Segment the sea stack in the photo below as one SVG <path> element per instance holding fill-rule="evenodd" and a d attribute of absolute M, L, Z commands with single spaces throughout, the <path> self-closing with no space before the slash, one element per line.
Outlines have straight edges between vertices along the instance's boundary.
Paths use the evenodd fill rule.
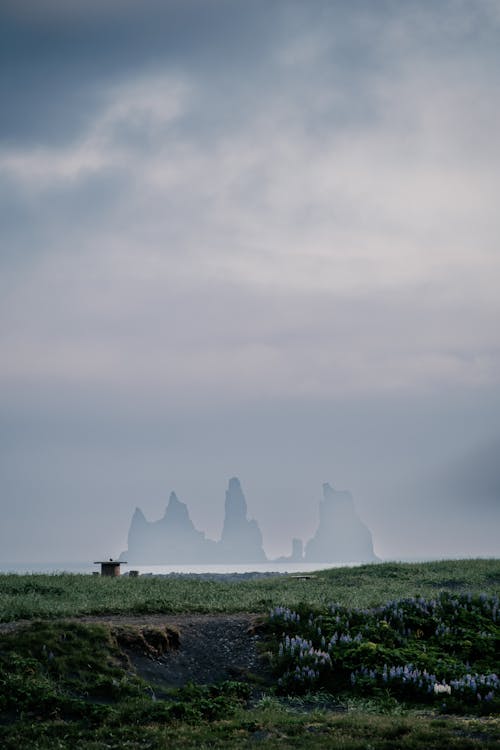
<path fill-rule="evenodd" d="M 128 550 L 123 554 L 131 564 L 202 563 L 213 561 L 216 553 L 216 543 L 206 538 L 204 533 L 197 530 L 191 520 L 187 506 L 179 500 L 174 492 L 172 492 L 163 517 L 155 522 L 148 522 L 140 508 L 136 508 L 131 524 L 128 537 Z"/>
<path fill-rule="evenodd" d="M 247 520 L 247 504 L 238 478 L 234 477 L 229 480 L 225 501 L 225 515 L 222 535 L 219 544 L 219 555 L 222 562 L 249 563 L 265 562 L 267 558 L 262 547 L 262 535 L 256 520 Z"/>
<path fill-rule="evenodd" d="M 347 491 L 338 491 L 332 488 L 329 483 L 324 483 L 323 488 L 323 498 L 320 504 L 320 518 L 318 528 L 313 538 L 306 544 L 304 560 L 308 562 L 320 563 L 343 562 L 371 562 L 377 559 L 374 553 L 371 532 L 361 520 L 357 514 L 351 494 Z"/>
<path fill-rule="evenodd" d="M 238 478 L 232 477 L 229 482 L 225 497 L 225 511 L 223 528 L 220 542 L 207 539 L 204 533 L 196 529 L 190 517 L 187 506 L 172 491 L 163 517 L 159 521 L 149 522 L 140 508 L 135 508 L 128 537 L 128 548 L 120 558 L 134 565 L 203 564 L 255 564 L 268 562 L 263 547 L 261 531 L 256 521 L 247 518 L 247 504 Z M 335 563 L 375 561 L 371 533 L 357 515 L 351 495 L 348 491 L 336 491 L 328 484 L 323 484 L 323 498 L 320 504 L 320 521 L 315 535 L 304 547 L 300 539 L 293 539 L 291 555 L 279 558 L 274 562 L 301 563 Z"/>

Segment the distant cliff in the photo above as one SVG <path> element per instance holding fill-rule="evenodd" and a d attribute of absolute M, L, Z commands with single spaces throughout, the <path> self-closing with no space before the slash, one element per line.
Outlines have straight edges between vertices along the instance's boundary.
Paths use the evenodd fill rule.
<path fill-rule="evenodd" d="M 186 504 L 179 501 L 175 493 L 171 493 L 164 515 L 160 520 L 152 522 L 147 521 L 141 509 L 137 507 L 132 518 L 128 538 L 128 548 L 120 557 L 134 565 L 193 564 L 253 564 L 267 561 L 263 546 L 261 531 L 256 521 L 247 519 L 247 504 L 238 478 L 234 477 L 229 480 L 225 501 L 225 513 L 221 539 L 217 542 L 207 538 L 203 532 L 196 529 L 190 517 Z M 362 562 L 376 560 L 373 550 L 371 533 L 358 517 L 350 493 L 336 491 L 328 484 L 324 484 L 318 528 L 313 538 L 306 544 L 304 553 L 302 541 L 296 538 L 292 542 L 292 552 L 290 556 L 280 558 L 275 562 Z"/>

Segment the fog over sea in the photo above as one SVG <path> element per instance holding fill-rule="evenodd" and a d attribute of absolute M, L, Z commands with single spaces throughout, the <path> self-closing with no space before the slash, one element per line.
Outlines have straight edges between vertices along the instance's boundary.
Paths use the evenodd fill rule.
<path fill-rule="evenodd" d="M 269 561 L 265 563 L 245 564 L 218 564 L 198 565 L 194 564 L 170 565 L 131 565 L 121 564 L 121 572 L 124 576 L 131 570 L 136 570 L 141 575 L 195 574 L 200 575 L 208 574 L 220 575 L 257 573 L 261 574 L 276 573 L 306 574 L 321 570 L 337 568 L 354 567 L 363 563 L 358 562 L 338 563 L 307 563 L 275 562 Z M 99 565 L 88 562 L 17 562 L 13 563 L 5 562 L 0 562 L 0 573 L 35 574 L 46 573 L 50 574 L 67 573 L 91 574 L 100 570 Z M 426 562 L 435 558 L 408 558 L 399 562 Z M 381 560 L 370 564 L 377 564 L 387 561 Z"/>
<path fill-rule="evenodd" d="M 500 135 L 500 0 L 357 0 L 190 1 L 2 0 L 0 4 L 1 65 L 0 74 L 0 553 L 4 561 L 81 560 L 89 565 L 43 565 L 43 569 L 91 570 L 96 549 L 121 554 L 136 506 L 149 525 L 162 520 L 169 491 L 188 506 L 192 525 L 210 540 L 222 540 L 225 480 L 239 476 L 248 500 L 248 519 L 258 520 L 267 559 L 290 556 L 290 540 L 300 538 L 306 547 L 316 534 L 322 483 L 351 492 L 357 513 L 372 535 L 376 556 L 386 559 L 500 555 L 500 217 L 497 194 Z M 221 547 L 201 544 L 197 560 L 266 559 L 242 554 L 226 557 Z M 158 528 L 148 526 L 151 555 L 126 552 L 129 562 L 161 560 L 152 540 Z M 308 561 L 327 558 L 309 547 Z M 366 559 L 354 549 L 348 559 Z"/>
<path fill-rule="evenodd" d="M 121 574 L 126 574 L 131 570 L 137 570 L 140 574 L 167 575 L 171 573 L 184 574 L 242 574 L 255 572 L 260 573 L 308 573 L 327 568 L 350 567 L 358 565 L 358 563 L 281 563 L 265 562 L 267 563 L 243 564 L 220 564 L 198 565 L 194 564 L 172 565 L 121 565 Z M 20 574 L 31 573 L 91 573 L 100 571 L 99 566 L 90 562 L 83 562 L 9 563 L 0 563 L 0 573 L 16 573 Z"/>

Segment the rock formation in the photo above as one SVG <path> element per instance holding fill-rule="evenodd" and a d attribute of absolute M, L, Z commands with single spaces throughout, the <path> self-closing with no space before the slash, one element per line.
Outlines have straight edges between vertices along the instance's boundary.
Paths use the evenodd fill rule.
<path fill-rule="evenodd" d="M 374 553 L 371 533 L 359 518 L 356 512 L 351 494 L 346 491 L 336 491 L 326 482 L 323 486 L 323 499 L 320 503 L 320 519 L 318 528 L 313 538 L 306 544 L 304 560 L 308 562 L 320 563 L 335 562 L 369 562 L 377 559 Z"/>
<path fill-rule="evenodd" d="M 262 545 L 262 536 L 256 521 L 247 519 L 247 505 L 238 478 L 231 478 L 226 494 L 224 526 L 220 543 L 206 538 L 205 534 L 195 528 L 190 518 L 187 506 L 178 500 L 176 493 L 172 492 L 163 518 L 155 522 L 148 522 L 139 508 L 135 509 L 128 536 L 128 550 L 120 556 L 132 564 L 208 564 L 215 563 L 228 564 L 265 562 L 267 560 Z"/>
<path fill-rule="evenodd" d="M 131 524 L 128 537 L 128 551 L 122 556 L 129 562 L 133 564 L 149 564 L 211 562 L 215 561 L 217 544 L 213 541 L 206 539 L 205 534 L 195 528 L 190 518 L 187 506 L 178 500 L 176 493 L 172 492 L 163 518 L 155 522 L 148 522 L 140 509 L 136 508 Z"/>
<path fill-rule="evenodd" d="M 220 553 L 222 562 L 231 562 L 248 563 L 265 562 L 267 559 L 262 546 L 262 535 L 256 520 L 247 520 L 247 504 L 238 478 L 234 477 L 229 480 L 228 488 L 226 492 L 224 525 L 220 542 Z"/>
<path fill-rule="evenodd" d="M 277 558 L 274 562 L 281 563 L 298 563 L 304 561 L 303 550 L 303 543 L 301 539 L 293 538 L 292 541 L 292 552 L 290 556 L 282 556 Z"/>
<path fill-rule="evenodd" d="M 247 504 L 238 478 L 234 477 L 229 480 L 225 501 L 225 515 L 221 539 L 217 542 L 207 539 L 204 533 L 196 529 L 192 522 L 186 505 L 178 500 L 176 494 L 172 491 L 163 518 L 154 522 L 148 522 L 139 508 L 135 509 L 128 536 L 128 549 L 120 558 L 135 565 L 192 564 L 253 564 L 267 561 L 262 542 L 262 534 L 256 521 L 247 519 Z M 373 561 L 377 559 L 374 554 L 371 533 L 358 517 L 350 493 L 345 491 L 336 491 L 328 484 L 323 484 L 323 499 L 320 504 L 320 522 L 314 537 L 307 543 L 304 554 L 302 540 L 292 539 L 292 555 L 279 558 L 274 562 L 290 563 L 305 562 L 321 563 Z"/>

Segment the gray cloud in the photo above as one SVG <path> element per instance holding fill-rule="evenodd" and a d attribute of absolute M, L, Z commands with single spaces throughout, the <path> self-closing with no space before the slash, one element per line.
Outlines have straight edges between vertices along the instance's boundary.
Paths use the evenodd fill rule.
<path fill-rule="evenodd" d="M 487 441 L 483 441 L 478 445 L 474 445 L 452 462 L 441 474 L 441 481 L 446 491 L 454 500 L 457 505 L 464 504 L 473 509 L 480 512 L 482 508 L 494 508 L 500 511 L 500 439 L 497 435 Z"/>
<path fill-rule="evenodd" d="M 483 498 L 495 496 L 491 455 L 465 462 L 462 475 L 455 461 L 496 436 L 500 366 L 496 182 L 499 150 L 499 16 L 497 3 L 427 2 L 234 2 L 34 3 L 3 2 L 0 38 L 0 94 L 5 114 L 0 127 L 1 268 L 0 327 L 4 464 L 2 498 L 15 530 L 3 546 L 14 556 L 22 538 L 46 557 L 37 528 L 51 528 L 51 517 L 64 511 L 64 529 L 84 528 L 92 537 L 93 509 L 105 507 L 99 544 L 122 545 L 131 507 L 143 498 L 149 517 L 160 511 L 166 491 L 176 487 L 201 526 L 210 529 L 227 475 L 240 474 L 271 546 L 283 553 L 280 528 L 298 537 L 316 523 L 303 504 L 325 480 L 352 488 L 384 554 L 441 554 L 440 522 L 456 509 L 446 550 L 497 550 L 490 531 L 495 502 L 457 505 L 453 486 L 484 486 Z M 412 523 L 422 534 L 408 545 L 402 531 Z M 469 543 L 463 529 L 473 523 L 477 536 Z M 79 555 L 93 554 L 84 539 Z M 445 466 L 453 479 L 437 478 Z"/>
<path fill-rule="evenodd" d="M 226 0 L 178 2 L 113 3 L 100 4 L 76 2 L 61 4 L 45 0 L 41 2 L 3 2 L 1 35 L 2 97 L 9 101 L 2 118 L 3 136 L 11 141 L 62 142 L 75 137 L 91 120 L 104 89 L 115 81 L 165 68 L 192 74 L 203 83 L 200 99 L 205 128 L 246 116 L 264 103 L 268 96 L 274 99 L 291 95 L 300 99 L 309 127 L 319 133 L 330 130 L 333 116 L 335 127 L 376 116 L 370 96 L 370 82 L 399 70 L 429 65 L 433 69 L 451 67 L 474 71 L 489 78 L 493 74 L 499 22 L 497 4 L 486 1 L 470 4 L 444 1 L 437 9 L 434 3 L 408 2 L 404 7 L 389 0 L 377 4 L 316 1 L 306 4 L 289 0 L 274 2 L 233 3 Z M 339 108 L 337 97 L 334 110 L 318 106 L 318 94 L 332 89 L 349 91 L 349 108 Z"/>

